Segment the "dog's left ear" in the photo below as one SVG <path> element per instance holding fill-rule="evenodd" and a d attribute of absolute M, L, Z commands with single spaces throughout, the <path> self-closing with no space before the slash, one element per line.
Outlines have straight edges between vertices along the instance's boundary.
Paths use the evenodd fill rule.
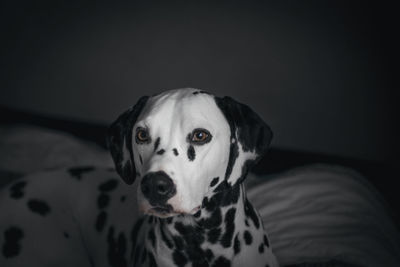
<path fill-rule="evenodd" d="M 217 105 L 221 110 L 229 124 L 231 132 L 231 140 L 229 160 L 225 176 L 225 181 L 232 186 L 243 181 L 249 170 L 266 152 L 270 144 L 272 137 L 272 132 L 270 128 L 251 108 L 244 104 L 240 103 L 229 97 L 225 97 L 221 98 L 217 97 L 215 99 Z"/>
<path fill-rule="evenodd" d="M 133 153 L 132 148 L 132 135 L 133 127 L 137 120 L 149 97 L 147 96 L 142 96 L 135 105 L 118 117 L 117 120 L 112 123 L 108 130 L 107 141 L 108 146 L 110 150 L 117 172 L 121 177 L 127 184 L 131 184 L 135 181 L 136 175 L 136 171 Z"/>

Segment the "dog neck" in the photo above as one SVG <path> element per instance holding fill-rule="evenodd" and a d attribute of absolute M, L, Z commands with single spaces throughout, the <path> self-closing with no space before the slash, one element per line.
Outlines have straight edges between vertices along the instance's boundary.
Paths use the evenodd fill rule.
<path fill-rule="evenodd" d="M 242 251 L 250 248 L 249 244 L 253 242 L 258 242 L 256 248 L 260 249 L 259 246 L 266 246 L 267 239 L 264 233 L 262 222 L 260 218 L 246 197 L 243 183 L 238 185 L 216 192 L 204 198 L 201 209 L 195 215 L 180 215 L 163 219 L 149 216 L 145 219 L 149 222 L 145 238 L 146 242 L 145 249 L 159 262 L 163 262 L 165 266 L 183 266 L 188 262 L 196 263 L 196 266 L 210 266 L 211 262 L 222 264 L 226 262 L 230 262 L 234 257 Z M 165 251 L 170 251 L 172 254 L 166 254 Z"/>

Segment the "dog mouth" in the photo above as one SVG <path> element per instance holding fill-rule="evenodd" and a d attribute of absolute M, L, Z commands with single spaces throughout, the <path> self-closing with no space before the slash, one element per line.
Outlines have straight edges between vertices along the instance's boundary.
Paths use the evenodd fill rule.
<path fill-rule="evenodd" d="M 154 213 L 163 214 L 163 215 L 168 214 L 172 212 L 172 209 L 169 207 L 154 207 L 150 209 L 150 212 Z"/>
<path fill-rule="evenodd" d="M 156 206 L 151 208 L 144 213 L 146 213 L 150 215 L 156 216 L 161 218 L 165 218 L 174 216 L 179 215 L 185 215 L 183 214 L 191 215 L 195 214 L 200 208 L 200 206 L 197 207 L 193 209 L 189 212 L 174 210 L 171 205 L 168 205 L 164 206 Z"/>
<path fill-rule="evenodd" d="M 172 206 L 168 205 L 165 206 L 156 206 L 152 207 L 145 212 L 146 213 L 150 215 L 152 215 L 163 218 L 170 217 L 177 214 L 174 212 Z"/>

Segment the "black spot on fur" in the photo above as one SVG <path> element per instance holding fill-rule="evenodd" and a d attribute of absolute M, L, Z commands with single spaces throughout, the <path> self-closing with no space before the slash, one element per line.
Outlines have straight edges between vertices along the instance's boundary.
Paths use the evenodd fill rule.
<path fill-rule="evenodd" d="M 142 217 L 136 222 L 132 230 L 131 235 L 131 241 L 132 245 L 131 258 L 134 257 L 136 258 L 134 259 L 138 259 L 139 257 L 138 255 L 134 255 L 135 250 L 138 237 L 138 234 L 142 225 L 144 221 L 144 218 Z"/>
<path fill-rule="evenodd" d="M 220 205 L 223 207 L 235 204 L 238 202 L 240 195 L 240 184 L 236 184 L 238 185 L 232 187 L 231 189 L 224 192 L 224 197 L 223 197 Z"/>
<path fill-rule="evenodd" d="M 201 244 L 204 242 L 204 237 L 199 229 L 197 229 L 193 226 L 189 225 L 184 225 L 184 224 L 180 222 L 176 222 L 174 226 L 175 226 L 175 228 L 181 235 L 186 242 L 186 244 L 191 244 L 189 243 L 195 242 Z"/>
<path fill-rule="evenodd" d="M 194 147 L 191 145 L 190 145 L 188 149 L 187 154 L 189 160 L 192 161 L 195 159 L 195 155 L 196 156 Z"/>
<path fill-rule="evenodd" d="M 157 265 L 153 254 L 149 252 L 148 254 L 149 260 L 149 266 L 152 267 L 157 267 Z"/>
<path fill-rule="evenodd" d="M 209 262 L 208 264 L 206 257 L 205 259 L 205 255 L 204 258 L 199 262 L 196 261 L 192 263 L 192 267 L 209 267 Z M 202 250 L 201 253 L 202 255 L 205 254 Z"/>
<path fill-rule="evenodd" d="M 231 174 L 237 158 L 238 158 L 239 154 L 239 150 L 238 146 L 237 141 L 233 143 L 231 143 L 227 167 L 225 174 L 225 179 L 227 182 Z"/>
<path fill-rule="evenodd" d="M 156 240 L 155 231 L 154 233 L 154 228 L 152 227 L 149 232 L 148 234 L 148 238 L 149 238 L 154 249 L 155 249 Z"/>
<path fill-rule="evenodd" d="M 258 248 L 259 252 L 260 253 L 264 253 L 264 245 L 265 244 L 261 243 Z"/>
<path fill-rule="evenodd" d="M 217 207 L 207 219 L 201 219 L 200 224 L 202 226 L 206 229 L 211 229 L 220 226 L 222 222 L 222 216 L 221 209 Z"/>
<path fill-rule="evenodd" d="M 215 228 L 208 231 L 207 235 L 207 239 L 210 243 L 215 244 L 218 240 L 221 234 L 221 229 L 219 228 Z"/>
<path fill-rule="evenodd" d="M 4 231 L 4 244 L 2 248 L 2 253 L 5 258 L 11 258 L 16 256 L 20 253 L 21 249 L 21 245 L 19 244 L 20 240 L 24 237 L 24 233 L 23 232 L 20 228 L 13 226 Z"/>
<path fill-rule="evenodd" d="M 270 246 L 269 243 L 269 241 L 266 235 L 264 235 L 264 245 L 268 247 Z"/>
<path fill-rule="evenodd" d="M 162 149 L 156 152 L 158 153 L 156 154 L 161 155 L 165 153 L 165 151 L 166 150 Z"/>
<path fill-rule="evenodd" d="M 170 249 L 174 248 L 173 247 L 173 245 L 171 241 L 167 236 L 165 232 L 164 226 L 162 222 L 162 226 L 160 227 L 161 237 L 163 241 L 167 246 Z"/>
<path fill-rule="evenodd" d="M 212 211 L 216 208 L 217 204 L 215 200 L 215 197 L 211 197 L 211 199 L 208 199 L 208 197 L 206 197 L 203 199 L 202 206 L 203 207 L 208 211 Z"/>
<path fill-rule="evenodd" d="M 246 177 L 250 169 L 255 165 L 256 161 L 254 160 L 246 160 L 243 164 L 242 166 L 241 173 L 236 182 L 238 184 L 242 183 Z"/>
<path fill-rule="evenodd" d="M 173 150 L 174 155 L 177 156 L 179 155 L 178 151 L 175 147 Z"/>
<path fill-rule="evenodd" d="M 23 190 L 26 185 L 27 182 L 25 181 L 20 181 L 18 182 L 17 182 L 10 187 L 10 194 L 11 198 L 18 199 L 23 197 L 24 195 L 24 190 Z"/>
<path fill-rule="evenodd" d="M 155 142 L 154 145 L 154 151 L 156 151 L 157 150 L 160 143 L 160 137 L 158 137 Z"/>
<path fill-rule="evenodd" d="M 167 224 L 171 224 L 173 222 L 173 218 L 171 217 L 170 217 L 166 219 Z"/>
<path fill-rule="evenodd" d="M 229 260 L 222 256 L 220 256 L 220 258 L 219 256 L 213 264 L 212 267 L 229 267 L 231 266 L 231 262 Z"/>
<path fill-rule="evenodd" d="M 245 224 L 248 228 L 250 225 L 247 219 L 245 219 Z"/>
<path fill-rule="evenodd" d="M 114 237 L 114 227 L 112 226 L 110 227 L 109 227 L 107 239 L 108 245 L 108 253 L 107 251 L 108 260 L 109 264 L 114 267 L 126 267 L 127 265 L 127 261 L 125 257 L 125 256 L 127 249 L 127 241 L 125 236 L 122 232 L 117 236 L 116 232 Z"/>
<path fill-rule="evenodd" d="M 184 267 L 187 263 L 188 261 L 185 255 L 181 252 L 177 250 L 176 249 L 173 253 L 173 260 L 175 264 L 179 267 Z"/>
<path fill-rule="evenodd" d="M 223 180 L 214 190 L 213 192 L 220 192 L 228 190 L 231 188 L 227 182 L 226 180 Z"/>
<path fill-rule="evenodd" d="M 68 171 L 70 174 L 72 176 L 79 180 L 81 179 L 83 174 L 94 170 L 94 167 L 90 166 L 80 166 L 82 167 L 77 167 L 69 168 Z"/>
<path fill-rule="evenodd" d="M 213 210 L 217 207 L 225 207 L 238 202 L 240 195 L 240 184 L 238 184 L 232 187 L 226 186 L 225 188 L 226 181 L 224 181 L 220 183 L 220 184 L 214 191 L 214 192 L 218 190 L 209 200 L 206 196 L 203 200 L 202 206 L 206 208 L 209 212 Z"/>
<path fill-rule="evenodd" d="M 66 232 L 63 232 L 64 237 L 67 239 L 69 239 L 70 235 Z"/>
<path fill-rule="evenodd" d="M 107 217 L 107 213 L 105 211 L 101 211 L 98 215 L 96 220 L 95 227 L 98 232 L 101 232 L 104 228 L 106 223 Z"/>
<path fill-rule="evenodd" d="M 250 217 L 250 218 L 253 222 L 254 226 L 258 229 L 259 229 L 260 225 L 259 219 L 256 212 L 253 207 L 247 199 L 245 201 L 245 213 L 246 217 Z"/>
<path fill-rule="evenodd" d="M 183 239 L 179 236 L 173 236 L 173 238 L 175 245 L 178 250 L 183 250 L 184 246 Z"/>
<path fill-rule="evenodd" d="M 126 196 L 125 195 L 121 196 L 120 201 L 120 202 L 124 202 L 126 200 Z"/>
<path fill-rule="evenodd" d="M 244 239 L 246 244 L 249 245 L 252 243 L 253 238 L 250 232 L 246 230 L 244 233 Z"/>
<path fill-rule="evenodd" d="M 225 232 L 223 235 L 221 239 L 221 242 L 222 246 L 226 248 L 231 246 L 233 236 L 235 228 L 234 220 L 235 216 L 236 210 L 235 208 L 230 208 L 227 212 L 224 220 L 225 224 Z"/>
<path fill-rule="evenodd" d="M 200 209 L 193 215 L 195 218 L 199 218 L 201 215 L 201 209 Z"/>
<path fill-rule="evenodd" d="M 130 181 L 133 179 L 133 181 L 134 181 L 136 177 L 138 173 L 135 168 L 135 174 L 136 176 L 133 176 L 132 169 L 134 168 L 130 160 L 129 160 L 124 163 L 124 165 L 120 168 L 121 173 L 117 173 L 123 178 L 123 180 L 128 184 L 134 183 Z"/>
<path fill-rule="evenodd" d="M 206 255 L 207 262 L 211 262 L 213 260 L 214 256 L 214 254 L 211 249 L 207 249 L 205 252 L 205 257 Z"/>
<path fill-rule="evenodd" d="M 187 256 L 190 262 L 192 262 L 194 266 L 207 266 L 207 262 L 205 256 L 205 252 L 201 248 L 202 243 L 205 241 L 204 235 L 204 231 L 200 228 L 189 225 L 185 225 L 180 222 L 176 222 L 174 226 L 184 241 L 184 245 L 183 249 Z"/>
<path fill-rule="evenodd" d="M 235 255 L 239 253 L 240 251 L 240 245 L 239 236 L 238 238 L 239 233 L 237 234 L 236 235 L 234 241 L 234 251 Z"/>
<path fill-rule="evenodd" d="M 210 184 L 211 187 L 215 186 L 219 181 L 219 177 L 215 177 L 215 179 L 214 177 Z"/>
<path fill-rule="evenodd" d="M 109 192 L 114 190 L 117 186 L 119 182 L 117 179 L 110 179 L 106 181 L 99 185 L 98 189 L 103 192 Z"/>
<path fill-rule="evenodd" d="M 110 197 L 108 195 L 104 194 L 100 194 L 97 200 L 97 204 L 99 209 L 103 209 L 108 205 L 110 201 Z"/>
<path fill-rule="evenodd" d="M 27 203 L 29 209 L 33 212 L 38 214 L 42 216 L 46 216 L 49 212 L 50 214 L 50 206 L 45 202 L 41 200 L 30 199 Z"/>

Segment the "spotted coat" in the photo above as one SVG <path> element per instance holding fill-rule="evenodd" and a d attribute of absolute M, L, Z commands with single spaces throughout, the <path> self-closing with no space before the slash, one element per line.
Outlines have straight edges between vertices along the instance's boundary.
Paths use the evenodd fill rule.
<path fill-rule="evenodd" d="M 108 142 L 116 170 L 83 166 L 32 175 L 14 182 L 0 192 L 0 266 L 166 266 L 270 266 L 278 266 L 260 217 L 246 197 L 243 181 L 249 169 L 266 151 L 272 136 L 270 129 L 250 108 L 228 97 L 220 98 L 196 89 L 179 89 L 154 96 L 141 98 L 136 105 L 121 115 L 110 127 L 108 134 Z"/>

